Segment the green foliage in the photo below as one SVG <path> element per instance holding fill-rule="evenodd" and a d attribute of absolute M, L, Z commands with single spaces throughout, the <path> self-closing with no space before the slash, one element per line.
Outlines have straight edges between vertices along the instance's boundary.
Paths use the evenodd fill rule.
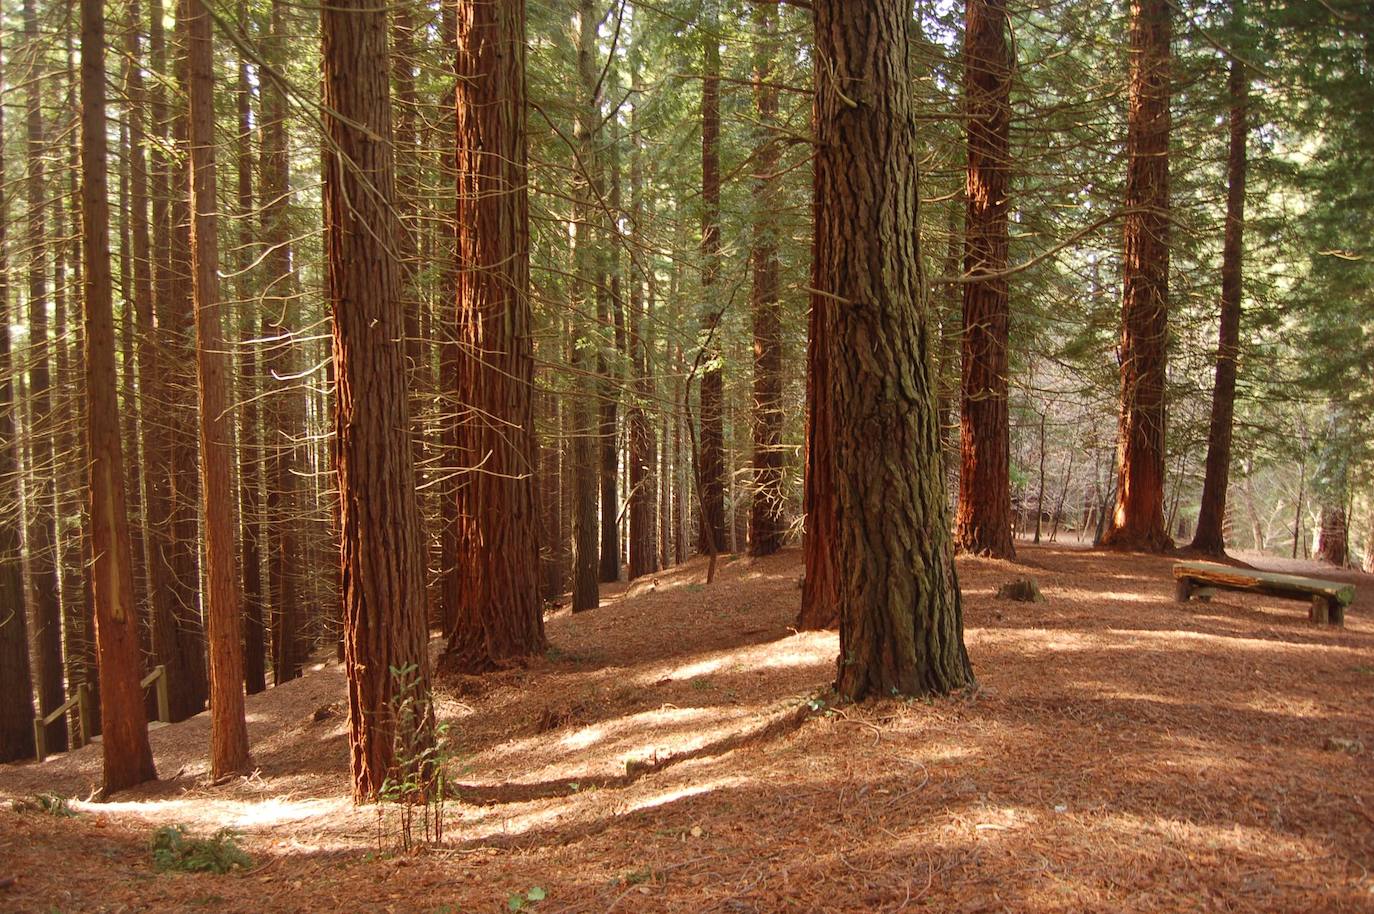
<path fill-rule="evenodd" d="M 385 838 L 388 806 L 396 811 L 391 820 L 394 826 L 393 845 L 402 852 L 410 852 L 420 843 L 439 843 L 443 840 L 446 793 L 445 765 L 453 758 L 447 744 L 448 725 L 435 725 L 432 701 L 415 664 L 389 668 L 395 686 L 390 706 L 395 729 L 394 768 L 383 783 L 377 806 L 377 828 L 379 849 Z"/>
<path fill-rule="evenodd" d="M 26 799 L 16 799 L 12 801 L 13 810 L 20 813 L 34 812 L 60 818 L 71 818 L 76 816 L 77 812 L 71 809 L 66 798 L 51 794 L 38 794 Z"/>
<path fill-rule="evenodd" d="M 544 889 L 538 886 L 533 886 L 524 892 L 511 894 L 507 900 L 507 908 L 511 911 L 522 911 L 530 906 L 546 899 L 547 895 Z"/>
<path fill-rule="evenodd" d="M 163 826 L 154 832 L 151 842 L 151 849 L 155 867 L 160 871 L 225 874 L 235 869 L 249 869 L 252 864 L 251 857 L 237 844 L 237 834 L 231 829 L 221 828 L 208 838 L 194 838 L 183 825 Z"/>

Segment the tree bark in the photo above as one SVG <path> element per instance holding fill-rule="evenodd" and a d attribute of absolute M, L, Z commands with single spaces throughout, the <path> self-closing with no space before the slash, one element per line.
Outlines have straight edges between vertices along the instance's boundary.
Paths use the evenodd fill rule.
<path fill-rule="evenodd" d="M 1007 12 L 1004 0 L 967 0 L 964 45 L 967 140 L 966 215 L 965 219 L 960 437 L 961 464 L 955 538 L 957 549 L 974 554 L 1013 558 L 1009 469 L 1008 380 L 1009 290 L 1005 275 L 1008 257 L 1008 201 L 1010 162 L 1009 138 L 1012 55 L 1007 39 Z"/>
<path fill-rule="evenodd" d="M 305 659 L 302 638 L 305 612 L 297 576 L 305 555 L 300 543 L 299 442 L 306 435 L 303 394 L 293 379 L 298 361 L 294 332 L 298 321 L 298 312 L 289 207 L 291 195 L 284 87 L 271 77 L 263 80 L 262 216 L 264 237 L 268 250 L 264 257 L 263 332 L 270 342 L 266 363 L 274 381 L 288 385 L 271 398 L 265 421 L 275 434 L 267 449 L 268 587 L 272 601 L 271 649 L 274 685 L 300 677 Z M 275 68 L 284 67 L 288 58 L 285 1 L 272 0 L 265 58 Z"/>
<path fill-rule="evenodd" d="M 99 659 L 104 796 L 157 777 L 147 735 L 140 676 L 138 609 L 134 601 L 129 524 L 125 505 L 123 461 L 117 395 L 108 214 L 103 5 L 101 0 L 81 0 L 81 70 L 82 200 L 86 386 L 88 401 L 88 448 L 93 591 Z"/>
<path fill-rule="evenodd" d="M 596 427 L 592 406 L 593 389 L 588 380 L 591 368 L 581 336 L 590 320 L 588 302 L 595 294 L 595 243 L 592 230 L 593 217 L 592 184 L 596 169 L 595 138 L 600 119 L 597 73 L 594 63 L 597 20 L 592 0 L 579 0 L 576 17 L 578 71 L 584 97 L 578 107 L 575 134 L 583 170 L 581 196 L 574 208 L 574 233 L 573 244 L 575 305 L 569 361 L 577 388 L 571 403 L 571 448 L 573 612 L 590 610 L 599 606 L 599 568 L 597 502 L 598 478 L 595 456 Z"/>
<path fill-rule="evenodd" d="M 1229 111 L 1228 194 L 1222 259 L 1219 339 L 1200 514 L 1191 549 L 1218 556 L 1225 553 L 1224 527 L 1230 467 L 1242 303 L 1244 209 L 1246 189 L 1249 79 L 1243 62 L 1234 56 L 1230 61 L 1228 81 Z M 1239 25 L 1239 3 L 1233 7 L 1233 20 Z"/>
<path fill-rule="evenodd" d="M 461 476 L 458 482 L 456 581 L 456 623 L 445 652 L 443 665 L 474 674 L 544 650 L 545 640 L 537 568 L 539 559 L 532 317 L 529 296 L 529 245 L 525 121 L 525 11 L 520 0 L 460 6 L 457 24 L 456 158 L 457 166 L 457 402 L 461 404 L 456 435 Z"/>
<path fill-rule="evenodd" d="M 1168 0 L 1132 0 L 1130 34 L 1131 48 L 1127 148 L 1128 163 L 1125 201 L 1122 328 L 1120 345 L 1121 373 L 1117 498 L 1110 525 L 1103 538 L 1103 546 L 1158 552 L 1172 545 L 1164 525 L 1165 423 L 1165 389 L 1168 339 L 1170 70 L 1171 12 Z"/>
<path fill-rule="evenodd" d="M 41 108 L 42 58 L 35 0 L 24 0 L 22 9 L 25 44 L 30 63 L 26 89 L 27 212 L 30 261 L 28 276 L 28 408 L 32 457 L 29 487 L 25 494 L 29 512 L 26 542 L 32 603 L 30 635 L 34 643 L 33 672 L 38 692 L 39 712 L 46 716 L 65 701 L 61 631 L 61 611 L 57 559 L 56 493 L 54 483 L 56 459 L 48 317 L 49 298 L 45 271 L 48 249 L 45 200 L 47 192 L 43 163 L 46 152 Z M 66 751 L 68 734 L 62 720 L 49 725 L 45 733 L 48 752 Z"/>
<path fill-rule="evenodd" d="M 246 769 L 250 760 L 244 702 L 241 593 L 237 567 L 231 469 L 233 461 L 232 422 L 228 407 L 231 378 L 223 331 L 224 304 L 220 298 L 217 212 L 214 101 L 214 56 L 211 21 L 205 0 L 189 0 L 188 46 L 189 90 L 189 148 L 191 160 L 191 235 L 200 425 L 201 474 L 206 568 L 206 615 L 209 651 L 209 683 L 211 718 L 211 776 L 214 780 Z"/>
<path fill-rule="evenodd" d="M 836 304 L 829 297 L 813 293 L 811 297 L 808 336 L 806 388 L 806 459 L 803 497 L 805 515 L 803 544 L 804 564 L 800 609 L 796 625 L 799 630 L 836 629 L 840 623 L 840 573 L 835 554 L 837 505 L 836 501 L 830 401 L 826 394 L 830 384 L 831 367 L 825 344 L 828 313 Z M 820 259 L 813 253 L 811 284 L 813 289 L 821 289 Z"/>
<path fill-rule="evenodd" d="M 392 143 L 386 9 L 364 0 L 341 0 L 321 8 L 324 116 L 328 146 L 323 166 L 328 288 L 334 324 L 336 458 L 341 507 L 345 664 L 349 686 L 351 768 L 356 801 L 375 798 L 386 780 L 432 740 L 432 709 L 429 696 L 424 555 L 409 429 L 401 272 L 395 246 L 398 235 Z M 408 758 L 396 756 L 397 744 L 407 747 Z"/>
<path fill-rule="evenodd" d="M 975 683 L 964 644 L 962 615 L 941 467 L 936 381 L 931 351 L 930 320 L 919 247 L 917 136 L 908 50 L 909 5 L 901 0 L 877 0 L 857 6 L 848 0 L 819 0 L 814 4 L 816 38 L 815 301 L 826 299 L 821 337 L 829 374 L 816 396 L 829 412 L 824 434 L 814 440 L 832 462 L 834 551 L 840 614 L 840 656 L 836 689 L 844 699 L 946 693 Z"/>
<path fill-rule="evenodd" d="M 726 544 L 725 509 L 724 386 L 718 327 L 723 309 L 716 286 L 720 271 L 721 252 L 720 229 L 720 69 L 719 0 L 705 0 L 703 11 L 702 188 L 703 203 L 701 240 L 703 309 L 701 322 L 704 352 L 700 363 L 704 366 L 700 387 L 700 447 L 697 485 L 700 507 L 698 551 L 718 553 Z"/>
<path fill-rule="evenodd" d="M 754 53 L 754 98 L 760 125 L 753 191 L 756 211 L 751 252 L 754 374 L 753 385 L 753 488 L 749 516 L 748 553 L 754 557 L 770 555 L 781 548 L 786 530 L 782 476 L 784 453 L 782 447 L 782 317 L 779 297 L 778 214 L 777 174 L 781 158 L 779 145 L 772 131 L 778 116 L 778 89 L 773 82 L 772 61 L 778 50 L 776 35 L 776 9 L 765 4 L 755 6 L 755 22 L 758 32 Z"/>
<path fill-rule="evenodd" d="M 0 576 L 0 764 L 33 757 L 33 693 L 26 618 L 27 598 L 23 575 L 23 533 L 22 490 L 11 332 L 15 316 L 10 313 L 8 241 L 8 200 L 5 187 L 0 181 L 0 487 Z M 4 174 L 4 149 L 0 143 L 0 174 Z M 4 135 L 4 111 L 0 107 L 0 136 Z"/>

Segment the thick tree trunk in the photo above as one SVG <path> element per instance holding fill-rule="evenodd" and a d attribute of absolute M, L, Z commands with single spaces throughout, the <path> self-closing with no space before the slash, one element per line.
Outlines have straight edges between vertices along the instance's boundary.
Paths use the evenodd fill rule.
<path fill-rule="evenodd" d="M 1171 9 L 1167 0 L 1132 0 L 1127 173 L 1124 231 L 1122 332 L 1120 346 L 1121 374 L 1121 403 L 1118 446 L 1118 484 L 1115 508 L 1102 545 L 1116 548 L 1161 551 L 1171 544 L 1164 523 L 1165 423 L 1165 389 L 1168 335 L 1170 71 Z"/>
<path fill-rule="evenodd" d="M 189 142 L 191 161 L 191 234 L 200 425 L 200 439 L 206 572 L 206 616 L 209 650 L 209 686 L 211 715 L 211 778 L 216 779 L 244 770 L 250 762 L 244 703 L 241 597 L 237 566 L 232 486 L 233 441 L 228 392 L 232 383 L 223 331 L 224 303 L 220 299 L 214 120 L 214 57 L 211 21 L 205 0 L 189 0 L 188 47 L 189 87 Z"/>
<path fill-rule="evenodd" d="M 408 416 L 401 271 L 394 249 L 399 230 L 395 209 L 386 10 L 364 0 L 341 0 L 321 8 L 325 126 L 329 145 L 323 166 L 328 288 L 334 323 L 336 459 L 341 505 L 345 663 L 349 686 L 351 767 L 356 801 L 375 798 L 386 780 L 433 740 L 426 624 L 425 551 L 417 501 Z M 398 743 L 410 758 L 397 758 Z"/>
<path fill-rule="evenodd" d="M 33 661 L 40 713 L 47 715 L 65 701 L 62 651 L 54 473 L 56 462 L 52 408 L 50 339 L 48 329 L 47 240 L 45 199 L 48 193 L 43 164 L 46 153 L 41 106 L 41 49 L 35 0 L 23 0 L 23 21 L 25 44 L 30 63 L 25 94 L 29 265 L 28 278 L 28 400 L 31 448 L 30 483 L 25 495 L 28 508 L 27 550 L 31 599 L 30 635 L 34 643 Z M 47 751 L 65 751 L 67 744 L 67 731 L 62 721 L 56 721 L 45 730 Z"/>
<path fill-rule="evenodd" d="M 1230 63 L 1228 83 L 1229 110 L 1228 197 L 1222 258 L 1219 338 L 1204 480 L 1198 524 L 1191 545 L 1192 549 L 1218 556 L 1225 552 L 1224 525 L 1229 477 L 1241 319 L 1244 211 L 1247 165 L 1248 109 L 1249 81 L 1245 63 L 1233 57 Z"/>
<path fill-rule="evenodd" d="M 11 332 L 15 316 L 10 313 L 8 242 L 8 201 L 5 187 L 0 181 L 0 764 L 31 757 L 34 753 L 33 728 L 34 705 L 26 619 L 27 599 L 23 576 L 23 520 L 18 431 Z M 4 174 L 4 149 L 0 143 L 0 174 Z M 4 111 L 0 107 L 0 136 L 4 135 Z"/>
<path fill-rule="evenodd" d="M 81 0 L 81 41 L 82 209 L 84 265 L 85 360 L 88 403 L 88 443 L 93 597 L 95 605 L 99 661 L 105 795 L 157 777 L 148 740 L 140 678 L 138 607 L 134 601 L 129 527 L 124 494 L 123 459 L 119 424 L 108 223 L 103 3 L 99 0 Z"/>
<path fill-rule="evenodd" d="M 778 89 L 772 81 L 772 61 L 777 52 L 775 9 L 762 3 L 755 8 L 755 21 L 759 33 L 754 50 L 754 95 L 760 126 L 753 191 L 756 208 L 753 245 L 751 249 L 754 377 L 753 382 L 753 487 L 749 517 L 748 552 L 754 557 L 775 553 L 781 547 L 786 529 L 782 483 L 782 321 L 779 288 L 777 175 L 781 149 L 771 131 L 778 115 Z"/>
<path fill-rule="evenodd" d="M 828 453 L 833 469 L 835 566 L 839 572 L 840 654 L 837 689 L 844 699 L 946 693 L 974 683 L 963 639 L 963 623 L 941 468 L 937 395 L 919 243 L 917 140 L 908 52 L 909 5 L 901 0 L 875 0 L 857 7 L 849 0 L 818 0 L 815 6 L 817 68 L 815 190 L 815 301 L 827 300 L 821 338 L 828 361 L 828 381 L 816 394 L 829 411 L 826 433 L 815 442 Z"/>
<path fill-rule="evenodd" d="M 698 551 L 718 553 L 726 544 L 725 494 L 726 470 L 724 446 L 724 385 L 718 326 L 724 309 L 716 287 L 720 271 L 721 250 L 720 231 L 720 71 L 719 0 L 706 0 L 703 13 L 702 188 L 703 205 L 701 238 L 703 311 L 701 317 L 704 353 L 701 362 L 704 366 L 700 387 L 700 451 L 697 457 L 697 484 L 700 513 L 698 533 Z"/>
<path fill-rule="evenodd" d="M 1013 558 L 1009 469 L 1008 380 L 1009 291 L 1005 275 L 1008 256 L 1008 202 L 1010 103 L 1012 56 L 1007 39 L 1007 12 L 1004 0 L 967 0 L 964 46 L 967 159 L 963 302 L 962 379 L 960 427 L 961 463 L 955 538 L 957 549 L 975 554 Z"/>
<path fill-rule="evenodd" d="M 456 130 L 457 192 L 457 401 L 459 405 L 456 458 L 463 469 L 457 488 L 456 618 L 443 663 L 464 672 L 478 673 L 545 649 L 538 567 L 537 444 L 534 431 L 534 364 L 529 283 L 529 248 L 525 123 L 525 11 L 519 0 L 461 6 L 458 16 Z"/>

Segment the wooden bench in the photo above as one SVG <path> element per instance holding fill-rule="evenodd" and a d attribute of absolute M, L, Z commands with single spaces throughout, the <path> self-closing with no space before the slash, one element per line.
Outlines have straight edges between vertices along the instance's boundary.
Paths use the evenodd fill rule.
<path fill-rule="evenodd" d="M 1172 567 L 1176 582 L 1176 601 L 1183 603 L 1194 597 L 1205 600 L 1218 590 L 1246 591 L 1287 598 L 1310 599 L 1309 620 L 1315 623 L 1343 626 L 1345 609 L 1354 599 L 1355 589 L 1353 585 L 1305 577 L 1250 570 L 1203 562 L 1179 562 Z"/>

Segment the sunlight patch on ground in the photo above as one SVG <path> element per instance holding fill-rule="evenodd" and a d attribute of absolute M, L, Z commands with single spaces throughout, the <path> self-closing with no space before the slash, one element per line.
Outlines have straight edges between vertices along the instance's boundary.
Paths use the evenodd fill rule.
<path fill-rule="evenodd" d="M 1341 645 L 1325 643 L 1306 643 L 1291 641 L 1243 637 L 1238 635 L 1223 635 L 1179 629 L 1169 630 L 1125 629 L 1107 628 L 1107 634 L 1139 641 L 1152 641 L 1173 642 L 1179 645 L 1189 642 L 1206 644 L 1221 648 L 1260 652 L 1313 652 L 1327 657 L 1337 652 L 1356 657 L 1365 657 L 1368 651 Z"/>
<path fill-rule="evenodd" d="M 227 827 L 245 831 L 322 818 L 353 809 L 350 801 L 341 798 L 329 799 L 293 800 L 283 797 L 269 797 L 258 801 L 237 801 L 202 798 L 175 800 L 115 801 L 101 803 L 73 802 L 72 807 L 82 812 L 126 815 L 161 824 L 173 823 L 202 824 L 216 828 Z"/>
<path fill-rule="evenodd" d="M 637 685 L 648 686 L 667 680 L 690 680 L 721 671 L 772 669 L 817 665 L 827 665 L 833 662 L 837 648 L 836 634 L 831 632 L 803 632 L 766 643 L 718 652 L 682 665 L 662 664 L 649 667 L 635 678 Z"/>

